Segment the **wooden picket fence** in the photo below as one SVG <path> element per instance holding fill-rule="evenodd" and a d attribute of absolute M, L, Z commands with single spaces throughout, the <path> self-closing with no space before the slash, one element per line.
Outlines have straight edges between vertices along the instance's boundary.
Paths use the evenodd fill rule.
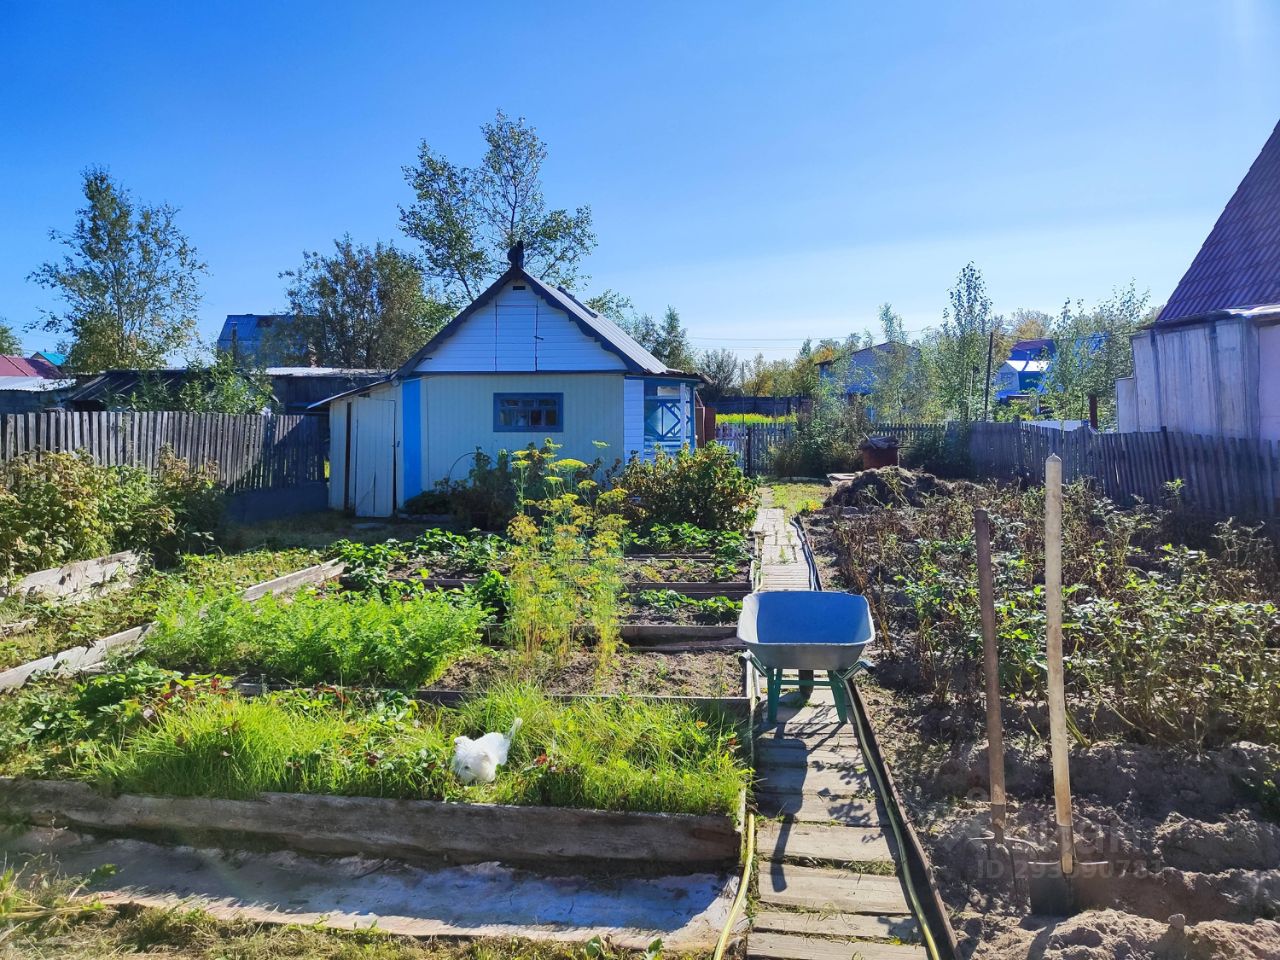
<path fill-rule="evenodd" d="M 740 466 L 748 475 L 757 476 L 767 474 L 771 469 L 773 450 L 790 436 L 794 425 L 786 422 L 755 424 L 736 424 L 724 422 L 716 422 L 716 441 L 730 448 L 736 455 Z"/>
<path fill-rule="evenodd" d="M 190 463 L 214 464 L 219 482 L 232 492 L 289 487 L 312 481 L 324 481 L 328 448 L 322 418 L 300 415 L 243 415 L 172 412 L 97 412 L 49 411 L 0 416 L 0 465 L 26 453 L 86 451 L 101 465 L 130 465 L 155 470 L 165 446 Z"/>

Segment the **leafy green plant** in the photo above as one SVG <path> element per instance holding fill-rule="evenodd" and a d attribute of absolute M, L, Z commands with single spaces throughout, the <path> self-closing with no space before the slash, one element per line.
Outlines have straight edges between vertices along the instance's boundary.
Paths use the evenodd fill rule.
<path fill-rule="evenodd" d="M 722 596 L 714 596 L 697 599 L 670 589 L 666 590 L 640 590 L 635 596 L 635 602 L 640 606 L 673 614 L 684 610 L 689 611 L 696 620 L 712 624 L 728 623 L 736 620 L 741 611 L 742 605 L 741 601 Z"/>
<path fill-rule="evenodd" d="M 405 602 L 385 600 L 376 595 L 356 594 L 331 595 L 308 590 L 284 600 L 271 595 L 255 602 L 191 590 L 161 611 L 146 643 L 147 656 L 156 663 L 173 667 L 190 667 L 235 673 L 257 670 L 275 679 L 298 683 L 365 683 L 408 688 L 433 681 L 450 663 L 474 647 L 491 613 L 466 597 L 435 592 Z"/>
<path fill-rule="evenodd" d="M 639 529 L 662 524 L 689 524 L 706 529 L 741 531 L 749 528 L 755 516 L 757 497 L 756 483 L 739 469 L 731 450 L 720 444 L 713 443 L 692 451 L 685 447 L 673 457 L 658 449 L 653 460 L 631 459 L 617 479 L 617 484 L 625 493 L 622 509 L 628 520 Z"/>
<path fill-rule="evenodd" d="M 1218 526 L 1219 556 L 1157 541 L 1165 527 L 1162 514 L 1145 507 L 1123 511 L 1083 483 L 1067 486 L 1064 499 L 1064 637 L 1069 695 L 1091 713 L 1101 707 L 1136 740 L 1202 745 L 1243 737 L 1275 743 L 1280 717 L 1280 611 L 1273 600 L 1274 552 L 1252 532 L 1227 522 Z M 841 520 L 835 527 L 843 574 L 855 591 L 868 595 L 882 638 L 909 638 L 909 653 L 927 689 L 940 704 L 956 696 L 967 702 L 980 687 L 981 647 L 972 510 L 981 503 L 991 515 L 1002 687 L 1013 695 L 1036 700 L 1044 697 L 1043 491 L 958 486 L 951 496 L 931 498 L 920 508 L 880 510 Z"/>
<path fill-rule="evenodd" d="M 155 475 L 141 468 L 123 466 L 99 467 L 86 452 L 20 456 L 4 465 L 0 490 L 0 576 L 9 577 L 125 549 L 152 550 L 163 561 L 171 561 L 179 551 L 207 541 L 221 518 L 222 502 L 211 468 L 194 468 L 164 448 Z"/>

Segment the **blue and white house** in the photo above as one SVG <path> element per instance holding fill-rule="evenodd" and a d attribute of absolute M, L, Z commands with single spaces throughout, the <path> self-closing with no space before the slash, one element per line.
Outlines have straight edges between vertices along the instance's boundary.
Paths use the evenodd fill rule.
<path fill-rule="evenodd" d="M 521 245 L 509 252 L 510 268 L 386 380 L 324 400 L 331 421 L 330 506 L 365 516 L 386 516 L 440 480 L 465 478 L 477 450 L 493 455 L 551 439 L 563 446 L 559 455 L 589 462 L 599 457 L 651 458 L 659 447 L 670 452 L 695 443 L 696 375 L 666 367 L 616 324 L 586 307 L 563 288 L 546 285 L 524 269 Z"/>

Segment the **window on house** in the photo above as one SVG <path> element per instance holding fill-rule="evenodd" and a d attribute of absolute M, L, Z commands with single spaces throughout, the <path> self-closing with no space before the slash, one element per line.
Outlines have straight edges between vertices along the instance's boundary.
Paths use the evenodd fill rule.
<path fill-rule="evenodd" d="M 563 393 L 494 393 L 494 432 L 561 432 L 563 428 Z"/>

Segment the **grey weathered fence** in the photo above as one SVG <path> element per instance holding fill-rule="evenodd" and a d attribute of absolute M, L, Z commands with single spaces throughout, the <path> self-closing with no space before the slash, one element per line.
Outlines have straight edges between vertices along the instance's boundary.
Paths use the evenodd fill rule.
<path fill-rule="evenodd" d="M 739 424 L 716 422 L 716 440 L 734 451 L 743 470 L 750 475 L 755 476 L 768 473 L 771 467 L 773 450 L 790 436 L 794 425 L 786 422 L 755 424 Z"/>
<path fill-rule="evenodd" d="M 296 415 L 270 416 L 172 412 L 94 412 L 48 411 L 0 416 L 0 464 L 27 453 L 85 451 L 102 465 L 133 465 L 155 470 L 164 447 L 192 463 L 215 463 L 219 481 L 232 491 L 287 487 L 324 479 L 327 444 L 320 418 Z"/>
<path fill-rule="evenodd" d="M 1043 481 L 1045 459 L 1053 452 L 1063 459 L 1063 480 L 1094 478 L 1108 497 L 1125 505 L 1138 498 L 1149 503 L 1160 503 L 1169 493 L 1167 485 L 1181 480 L 1180 498 L 1189 505 L 1212 515 L 1263 518 L 1280 515 L 1280 446 L 1272 441 L 1197 435 L 1170 431 L 1098 433 L 1086 428 L 1066 431 L 1047 429 L 1026 423 L 977 423 L 970 425 L 970 462 L 975 475 L 990 478 L 1024 477 L 1036 482 Z"/>

